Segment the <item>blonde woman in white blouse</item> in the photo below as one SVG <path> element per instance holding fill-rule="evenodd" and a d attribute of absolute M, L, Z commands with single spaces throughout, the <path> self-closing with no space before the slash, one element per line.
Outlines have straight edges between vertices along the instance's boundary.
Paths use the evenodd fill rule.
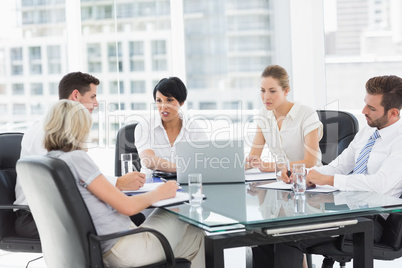
<path fill-rule="evenodd" d="M 287 98 L 290 91 L 289 81 L 289 77 L 286 71 L 283 67 L 276 65 L 272 65 L 265 68 L 261 76 L 261 98 L 264 105 L 257 116 L 256 121 L 257 125 L 257 129 L 247 162 L 246 168 L 258 168 L 262 171 L 267 172 L 271 172 L 275 170 L 275 163 L 264 161 L 261 157 L 263 149 L 266 143 L 272 155 L 281 154 L 286 155 L 290 162 L 290 166 L 295 163 L 304 163 L 308 169 L 317 165 L 321 165 L 321 153 L 319 147 L 319 141 L 322 137 L 322 125 L 315 110 L 305 105 L 291 102 Z"/>

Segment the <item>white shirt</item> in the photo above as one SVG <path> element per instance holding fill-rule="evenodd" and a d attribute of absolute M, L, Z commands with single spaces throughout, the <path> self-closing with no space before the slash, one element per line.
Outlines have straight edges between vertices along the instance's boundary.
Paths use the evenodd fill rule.
<path fill-rule="evenodd" d="M 309 107 L 296 102 L 286 116 L 282 122 L 281 129 L 279 130 L 276 117 L 273 112 L 268 110 L 264 107 L 261 108 L 256 121 L 262 132 L 269 149 L 272 154 L 285 154 L 290 161 L 299 161 L 304 159 L 305 150 L 309 148 L 305 148 L 305 136 L 318 128 L 318 133 L 319 141 L 322 137 L 323 133 L 323 126 L 319 119 L 316 111 Z M 317 166 L 321 165 L 321 152 L 316 164 Z"/>
<path fill-rule="evenodd" d="M 204 129 L 200 127 L 196 121 L 188 120 L 180 113 L 180 117 L 182 120 L 182 127 L 179 134 L 174 142 L 172 146 L 171 146 L 165 129 L 162 124 L 162 120 L 158 114 L 157 114 L 147 120 L 141 121 L 135 129 L 135 145 L 140 155 L 144 150 L 151 149 L 155 152 L 155 155 L 175 164 L 177 161 L 176 148 L 176 144 L 181 141 L 187 141 L 206 140 L 207 136 Z M 143 172 L 147 173 L 145 167 Z"/>
<path fill-rule="evenodd" d="M 45 155 L 48 153 L 43 144 L 45 134 L 44 127 L 46 116 L 35 121 L 27 130 L 24 134 L 21 143 L 21 153 L 20 158 L 22 158 L 31 155 Z M 20 183 L 18 177 L 18 173 L 17 175 L 15 189 L 15 193 L 16 199 L 14 203 L 16 205 L 28 205 Z M 118 178 L 111 176 L 107 176 L 107 179 L 115 186 Z"/>
<path fill-rule="evenodd" d="M 397 122 L 385 128 L 379 130 L 380 137 L 376 141 L 373 147 L 368 160 L 366 173 L 362 174 L 349 174 L 353 169 L 360 152 L 376 129 L 377 128 L 366 127 L 357 133 L 354 139 L 346 149 L 334 160 L 326 166 L 315 169 L 322 174 L 334 176 L 334 186 L 340 190 L 345 191 L 369 191 L 387 195 L 394 196 L 399 198 L 402 192 L 402 173 L 398 168 L 402 161 L 402 120 L 398 120 Z"/>

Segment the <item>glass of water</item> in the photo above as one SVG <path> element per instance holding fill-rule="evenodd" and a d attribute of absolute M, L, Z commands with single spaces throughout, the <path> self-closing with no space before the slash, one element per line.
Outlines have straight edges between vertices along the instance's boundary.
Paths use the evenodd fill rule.
<path fill-rule="evenodd" d="M 202 185 L 202 175 L 198 173 L 193 173 L 188 175 L 188 181 L 189 201 L 190 205 L 196 207 L 201 206 L 202 200 L 203 200 Z"/>
<path fill-rule="evenodd" d="M 121 154 L 121 174 L 123 175 L 133 171 L 132 154 L 130 153 L 123 153 L 125 154 Z"/>
<path fill-rule="evenodd" d="M 295 194 L 303 194 L 306 190 L 306 171 L 305 164 L 293 164 L 292 174 L 293 186 L 293 190 Z"/>
<path fill-rule="evenodd" d="M 286 155 L 282 154 L 279 154 L 275 155 L 275 168 L 276 180 L 278 181 L 282 181 L 281 177 L 282 173 L 283 172 L 287 172 L 288 176 L 290 176 L 289 160 L 287 159 Z"/>

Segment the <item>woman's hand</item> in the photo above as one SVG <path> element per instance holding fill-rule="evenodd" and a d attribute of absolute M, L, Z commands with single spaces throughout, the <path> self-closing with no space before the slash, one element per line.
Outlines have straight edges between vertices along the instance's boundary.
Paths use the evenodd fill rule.
<path fill-rule="evenodd" d="M 178 186 L 176 181 L 168 181 L 157 188 L 155 191 L 157 191 L 158 195 L 158 196 L 161 200 L 164 199 L 172 198 L 176 196 L 176 193 L 179 187 Z"/>
<path fill-rule="evenodd" d="M 146 176 L 144 173 L 134 172 L 130 172 L 126 174 L 118 178 L 117 177 L 116 187 L 122 191 L 125 190 L 129 190 L 127 191 L 133 190 L 137 190 L 142 187 L 143 187 L 145 182 L 146 182 Z"/>
<path fill-rule="evenodd" d="M 261 159 L 259 159 L 261 158 L 255 155 L 251 155 L 246 158 L 246 163 L 248 164 L 247 168 L 260 168 L 260 167 L 262 163 Z"/>
<path fill-rule="evenodd" d="M 286 167 L 283 167 L 281 171 L 281 177 L 282 181 L 288 184 L 292 183 L 293 180 L 292 179 L 290 171 L 288 174 L 288 171 Z"/>

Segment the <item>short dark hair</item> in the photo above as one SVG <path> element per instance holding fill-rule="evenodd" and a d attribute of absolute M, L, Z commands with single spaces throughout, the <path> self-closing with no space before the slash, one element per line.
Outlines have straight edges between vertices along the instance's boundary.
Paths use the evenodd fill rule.
<path fill-rule="evenodd" d="M 393 108 L 401 110 L 402 106 L 402 78 L 394 75 L 388 75 L 386 76 L 381 76 L 370 78 L 366 83 L 366 93 L 373 95 L 383 94 L 381 104 L 384 108 L 384 113 Z"/>
<path fill-rule="evenodd" d="M 80 92 L 81 96 L 90 90 L 90 84 L 99 85 L 100 81 L 95 77 L 87 73 L 77 72 L 72 72 L 67 74 L 60 80 L 59 85 L 59 99 L 68 99 L 72 92 L 76 89 Z"/>
<path fill-rule="evenodd" d="M 179 103 L 183 103 L 186 100 L 187 96 L 187 89 L 183 82 L 177 77 L 170 77 L 168 78 L 164 78 L 158 82 L 158 83 L 155 87 L 153 93 L 153 97 L 155 101 L 156 99 L 156 92 L 158 91 L 165 96 L 170 97 L 174 97 Z"/>

